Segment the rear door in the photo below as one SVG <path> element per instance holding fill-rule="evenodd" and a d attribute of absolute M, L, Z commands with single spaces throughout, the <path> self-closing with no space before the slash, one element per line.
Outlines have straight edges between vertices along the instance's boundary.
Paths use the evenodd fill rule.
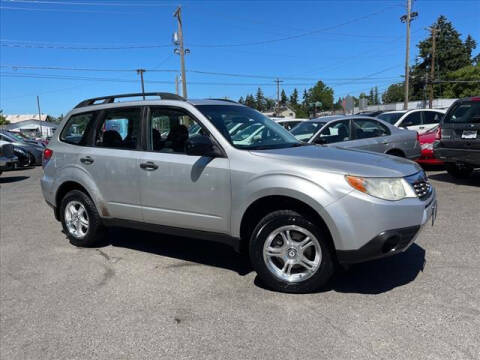
<path fill-rule="evenodd" d="M 443 146 L 448 148 L 471 149 L 480 150 L 480 101 L 462 101 L 452 106 L 444 117 L 441 127 L 441 141 Z"/>
<path fill-rule="evenodd" d="M 413 111 L 409 113 L 408 113 L 403 119 L 400 124 L 397 125 L 398 127 L 405 128 L 419 132 L 421 131 L 420 127 L 422 126 L 422 116 L 421 111 Z"/>
<path fill-rule="evenodd" d="M 354 119 L 352 122 L 352 136 L 351 147 L 359 149 L 383 153 L 387 150 L 389 143 L 390 130 L 384 125 L 373 119 Z"/>
<path fill-rule="evenodd" d="M 139 105 L 135 107 L 120 107 L 100 111 L 97 117 L 88 146 L 82 148 L 78 158 L 79 164 L 92 178 L 100 193 L 107 211 L 103 210 L 103 214 L 115 218 L 141 221 L 142 217 L 140 204 L 139 175 L 138 161 L 143 147 L 141 133 L 143 110 Z"/>

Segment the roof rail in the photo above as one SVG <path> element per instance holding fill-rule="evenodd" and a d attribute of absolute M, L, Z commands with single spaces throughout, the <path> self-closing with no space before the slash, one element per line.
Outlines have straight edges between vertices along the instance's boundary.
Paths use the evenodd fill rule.
<path fill-rule="evenodd" d="M 213 100 L 222 101 L 233 103 L 238 103 L 238 102 L 233 100 L 221 98 L 209 98 L 209 100 Z"/>
<path fill-rule="evenodd" d="M 158 96 L 162 100 L 174 100 L 187 101 L 182 97 L 173 93 L 159 92 L 151 92 L 147 93 L 136 93 L 124 94 L 112 95 L 94 98 L 84 100 L 74 107 L 79 108 L 92 105 L 96 105 L 113 103 L 116 99 L 120 98 L 135 97 L 143 97 L 143 100 L 147 96 Z"/>

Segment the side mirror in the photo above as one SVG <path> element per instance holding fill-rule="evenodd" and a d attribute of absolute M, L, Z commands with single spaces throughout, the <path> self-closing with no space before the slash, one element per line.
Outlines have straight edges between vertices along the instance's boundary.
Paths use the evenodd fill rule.
<path fill-rule="evenodd" d="M 208 136 L 200 135 L 195 135 L 191 137 L 186 141 L 186 155 L 198 156 L 215 157 L 221 156 L 220 152 Z"/>

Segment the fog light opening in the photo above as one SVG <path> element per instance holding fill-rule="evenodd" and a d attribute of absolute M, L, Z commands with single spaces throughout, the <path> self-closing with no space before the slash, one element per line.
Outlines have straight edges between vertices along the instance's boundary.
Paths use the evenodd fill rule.
<path fill-rule="evenodd" d="M 392 235 L 385 241 L 382 247 L 382 251 L 384 254 L 390 252 L 395 252 L 397 249 L 398 243 L 399 245 L 400 237 L 397 235 Z"/>

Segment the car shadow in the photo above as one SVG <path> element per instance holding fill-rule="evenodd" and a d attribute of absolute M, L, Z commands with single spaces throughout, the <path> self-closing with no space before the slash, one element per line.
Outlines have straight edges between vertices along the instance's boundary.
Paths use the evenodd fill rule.
<path fill-rule="evenodd" d="M 375 295 L 387 292 L 393 289 L 407 284 L 413 281 L 424 268 L 425 262 L 425 250 L 417 244 L 412 244 L 410 248 L 405 252 L 389 257 L 364 263 L 352 265 L 348 270 L 339 271 L 325 287 L 319 290 L 319 293 L 331 291 L 342 293 L 351 293 Z M 269 290 L 257 276 L 255 280 L 255 285 L 264 289 Z"/>
<path fill-rule="evenodd" d="M 30 177 L 28 176 L 5 176 L 3 173 L 1 177 L 0 175 L 0 184 L 11 183 L 12 183 L 28 179 Z"/>
<path fill-rule="evenodd" d="M 101 246 L 106 246 L 111 245 L 168 257 L 190 262 L 227 269 L 236 272 L 242 276 L 249 274 L 253 270 L 247 256 L 237 253 L 230 246 L 215 242 L 148 232 L 138 230 L 119 228 L 110 228 L 104 242 Z"/>
<path fill-rule="evenodd" d="M 450 175 L 447 172 L 443 172 L 438 174 L 433 174 L 429 175 L 429 178 L 438 181 L 445 182 L 458 185 L 477 186 L 477 188 L 480 184 L 480 171 L 478 170 L 477 170 L 472 173 L 470 177 L 463 179 L 459 178 L 455 178 Z"/>

